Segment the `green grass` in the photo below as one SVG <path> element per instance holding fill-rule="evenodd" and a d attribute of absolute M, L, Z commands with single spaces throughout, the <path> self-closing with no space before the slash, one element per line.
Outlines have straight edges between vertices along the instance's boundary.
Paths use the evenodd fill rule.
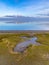
<path fill-rule="evenodd" d="M 39 34 L 36 33 L 35 35 L 29 36 L 31 35 L 27 33 L 23 33 L 17 34 L 19 33 L 15 34 L 0 34 L 0 65 L 49 65 L 49 33 L 46 33 L 44 34 L 45 33 Z M 10 53 L 9 50 L 10 52 L 12 48 L 12 51 L 16 44 L 17 44 L 26 40 L 26 39 L 22 38 L 22 36 L 26 36 L 27 38 L 27 39 L 34 36 L 36 36 L 38 38 L 37 41 L 38 42 L 42 45 L 39 46 L 35 45 L 31 45 L 26 49 L 24 53 L 17 53 L 19 54 Z M 8 45 L 8 43 L 9 43 L 9 44 Z"/>

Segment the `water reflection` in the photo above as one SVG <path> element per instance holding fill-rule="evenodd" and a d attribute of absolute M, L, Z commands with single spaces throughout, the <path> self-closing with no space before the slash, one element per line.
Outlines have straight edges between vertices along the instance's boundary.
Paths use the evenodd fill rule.
<path fill-rule="evenodd" d="M 37 38 L 38 37 L 34 37 L 32 38 L 31 39 L 24 42 L 20 43 L 17 45 L 16 46 L 14 49 L 14 52 L 23 52 L 30 44 L 39 45 L 41 44 L 36 42 Z"/>
<path fill-rule="evenodd" d="M 2 24 L 4 23 L 1 24 L 0 22 L 0 30 L 49 30 L 49 24 L 48 26 L 49 22 L 31 22 L 33 23 L 29 22 L 31 23 L 21 23 L 17 24 L 16 22 L 16 24 L 10 23 L 7 24 L 7 23 Z"/>

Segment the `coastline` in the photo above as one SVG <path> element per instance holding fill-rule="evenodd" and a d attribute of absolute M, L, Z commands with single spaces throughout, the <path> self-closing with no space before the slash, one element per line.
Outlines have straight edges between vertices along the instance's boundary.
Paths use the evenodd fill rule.
<path fill-rule="evenodd" d="M 0 30 L 0 33 L 22 33 L 22 32 L 26 33 L 30 32 L 28 33 L 49 33 L 49 30 Z"/>

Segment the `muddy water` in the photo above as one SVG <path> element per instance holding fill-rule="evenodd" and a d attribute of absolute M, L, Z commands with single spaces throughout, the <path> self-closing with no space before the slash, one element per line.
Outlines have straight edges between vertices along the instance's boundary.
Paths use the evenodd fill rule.
<path fill-rule="evenodd" d="M 37 38 L 38 37 L 35 37 L 31 38 L 28 40 L 24 42 L 20 43 L 19 44 L 15 46 L 14 51 L 15 52 L 22 52 L 31 44 L 40 45 L 40 43 L 36 42 Z"/>

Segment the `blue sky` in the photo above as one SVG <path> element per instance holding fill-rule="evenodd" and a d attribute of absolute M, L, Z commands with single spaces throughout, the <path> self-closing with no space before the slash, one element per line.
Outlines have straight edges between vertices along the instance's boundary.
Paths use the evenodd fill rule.
<path fill-rule="evenodd" d="M 45 17 L 49 17 L 49 0 L 0 0 L 0 18 L 1 16 L 10 15 L 17 15 L 30 16 L 36 16 L 34 17 L 38 16 L 42 17 L 40 16 Z"/>

